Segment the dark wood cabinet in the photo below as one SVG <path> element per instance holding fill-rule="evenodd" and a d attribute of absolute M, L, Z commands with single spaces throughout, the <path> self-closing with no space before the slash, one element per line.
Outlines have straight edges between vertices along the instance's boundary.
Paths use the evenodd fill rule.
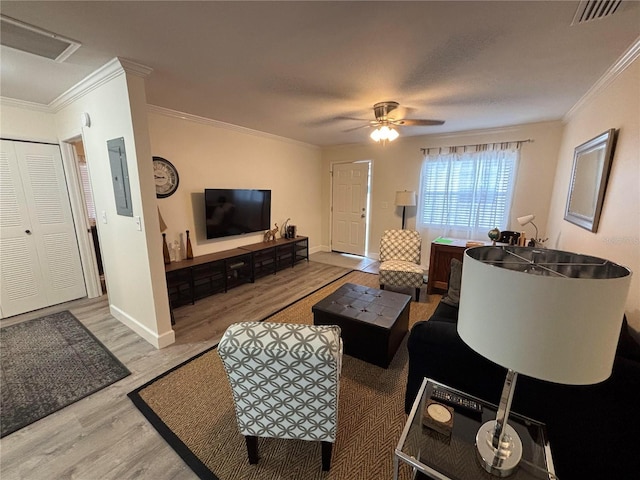
<path fill-rule="evenodd" d="M 244 283 L 253 282 L 257 279 L 287 267 L 292 267 L 298 262 L 309 258 L 307 237 L 297 237 L 293 239 L 280 239 L 269 242 L 261 242 L 233 249 L 200 256 L 188 260 L 184 260 L 165 265 L 166 278 L 170 305 L 173 308 L 194 302 L 199 299 L 228 290 Z"/>
<path fill-rule="evenodd" d="M 188 269 L 166 272 L 166 278 L 170 305 L 173 307 L 187 304 L 194 302 L 193 291 L 192 276 L 190 271 Z"/>
<path fill-rule="evenodd" d="M 225 291 L 226 287 L 225 276 L 225 260 L 219 260 L 191 267 L 191 273 L 193 280 L 193 299 L 194 301 L 219 292 Z"/>
<path fill-rule="evenodd" d="M 308 241 L 308 237 L 302 237 L 294 242 L 294 264 L 300 261 L 309 259 Z"/>
<path fill-rule="evenodd" d="M 253 274 L 251 254 L 248 252 L 242 255 L 234 257 L 225 261 L 226 285 L 225 291 L 230 288 L 235 287 L 244 283 L 255 281 Z"/>
<path fill-rule="evenodd" d="M 241 247 L 244 250 L 250 252 L 252 258 L 253 280 L 263 277 L 267 275 L 276 273 L 276 248 L 274 244 L 276 242 L 264 242 Z"/>
<path fill-rule="evenodd" d="M 190 303 L 193 304 L 197 300 L 216 293 L 225 291 L 229 288 L 245 283 L 253 281 L 250 262 L 252 257 L 245 251 L 238 248 L 196 257 L 192 259 L 184 260 L 165 265 L 166 278 L 171 308 Z"/>
<path fill-rule="evenodd" d="M 293 242 L 288 244 L 280 245 L 276 246 L 276 269 L 281 270 L 285 268 L 292 267 L 294 264 L 294 246 Z"/>
<path fill-rule="evenodd" d="M 464 253 L 467 247 L 468 240 L 456 239 L 436 239 L 431 244 L 428 277 L 427 294 L 438 293 L 446 294 L 448 290 L 448 284 L 450 272 L 450 264 L 452 259 L 455 258 L 462 261 Z M 481 242 L 485 245 L 491 245 L 491 242 Z"/>
<path fill-rule="evenodd" d="M 274 274 L 282 269 L 292 267 L 301 260 L 308 260 L 308 237 L 303 237 L 299 236 L 292 239 L 286 239 L 282 238 L 274 241 L 262 242 L 241 247 L 240 248 L 251 253 L 252 259 L 252 265 L 254 280 L 270 274 Z"/>

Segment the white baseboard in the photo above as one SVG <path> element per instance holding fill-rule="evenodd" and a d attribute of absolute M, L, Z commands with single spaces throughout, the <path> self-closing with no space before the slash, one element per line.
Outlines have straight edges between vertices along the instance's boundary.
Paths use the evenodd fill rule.
<path fill-rule="evenodd" d="M 321 252 L 330 252 L 330 247 L 329 247 L 325 245 L 321 245 L 319 246 L 313 247 L 309 249 L 309 253 L 310 255 L 314 253 Z"/>
<path fill-rule="evenodd" d="M 111 315 L 117 319 L 157 349 L 163 348 L 175 343 L 175 333 L 172 329 L 160 335 L 139 322 L 115 306 L 110 304 L 109 306 Z"/>

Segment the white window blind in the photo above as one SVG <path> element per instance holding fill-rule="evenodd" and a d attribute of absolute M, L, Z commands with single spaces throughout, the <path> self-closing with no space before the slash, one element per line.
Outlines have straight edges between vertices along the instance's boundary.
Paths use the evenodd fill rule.
<path fill-rule="evenodd" d="M 426 154 L 422 165 L 417 220 L 418 227 L 427 228 L 439 228 L 461 232 L 466 232 L 469 236 L 484 237 L 487 231 L 495 227 L 502 229 L 507 228 L 519 156 L 519 149 L 515 147 L 506 149 L 486 150 L 471 152 L 457 152 Z"/>
<path fill-rule="evenodd" d="M 89 179 L 88 169 L 86 163 L 79 163 L 79 167 L 82 186 L 83 191 L 89 219 L 95 221 L 96 217 L 96 212 Z"/>

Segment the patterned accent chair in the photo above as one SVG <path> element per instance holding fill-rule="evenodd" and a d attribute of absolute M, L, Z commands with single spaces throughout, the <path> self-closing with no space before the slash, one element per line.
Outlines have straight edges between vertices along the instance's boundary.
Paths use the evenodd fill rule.
<path fill-rule="evenodd" d="M 239 431 L 245 438 L 250 464 L 256 464 L 258 460 L 257 437 L 264 437 L 318 441 L 322 442 L 322 469 L 326 471 L 330 469 L 332 446 L 336 439 L 339 380 L 342 363 L 342 344 L 339 326 L 319 326 L 263 322 L 241 322 L 229 326 L 218 346 L 218 350 L 231 386 Z"/>
<path fill-rule="evenodd" d="M 421 237 L 416 230 L 386 230 L 381 238 L 379 277 L 380 288 L 384 289 L 385 285 L 404 287 L 415 287 L 416 302 L 420 300 L 420 288 L 423 284 L 424 271 L 420 265 L 421 247 Z"/>

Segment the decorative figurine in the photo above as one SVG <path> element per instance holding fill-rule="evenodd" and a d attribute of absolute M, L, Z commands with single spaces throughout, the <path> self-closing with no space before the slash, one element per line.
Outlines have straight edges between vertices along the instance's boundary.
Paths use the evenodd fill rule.
<path fill-rule="evenodd" d="M 288 233 L 287 225 L 290 220 L 290 218 L 286 218 L 288 219 L 285 221 L 280 229 L 280 237 L 283 238 L 289 238 Z"/>
<path fill-rule="evenodd" d="M 267 230 L 264 235 L 264 241 L 266 242 L 272 240 L 276 241 L 276 236 L 279 230 L 277 223 L 275 223 L 275 228 L 271 230 Z"/>
<path fill-rule="evenodd" d="M 492 240 L 494 247 L 501 235 L 501 231 L 497 228 L 493 228 L 488 233 L 488 237 Z"/>

